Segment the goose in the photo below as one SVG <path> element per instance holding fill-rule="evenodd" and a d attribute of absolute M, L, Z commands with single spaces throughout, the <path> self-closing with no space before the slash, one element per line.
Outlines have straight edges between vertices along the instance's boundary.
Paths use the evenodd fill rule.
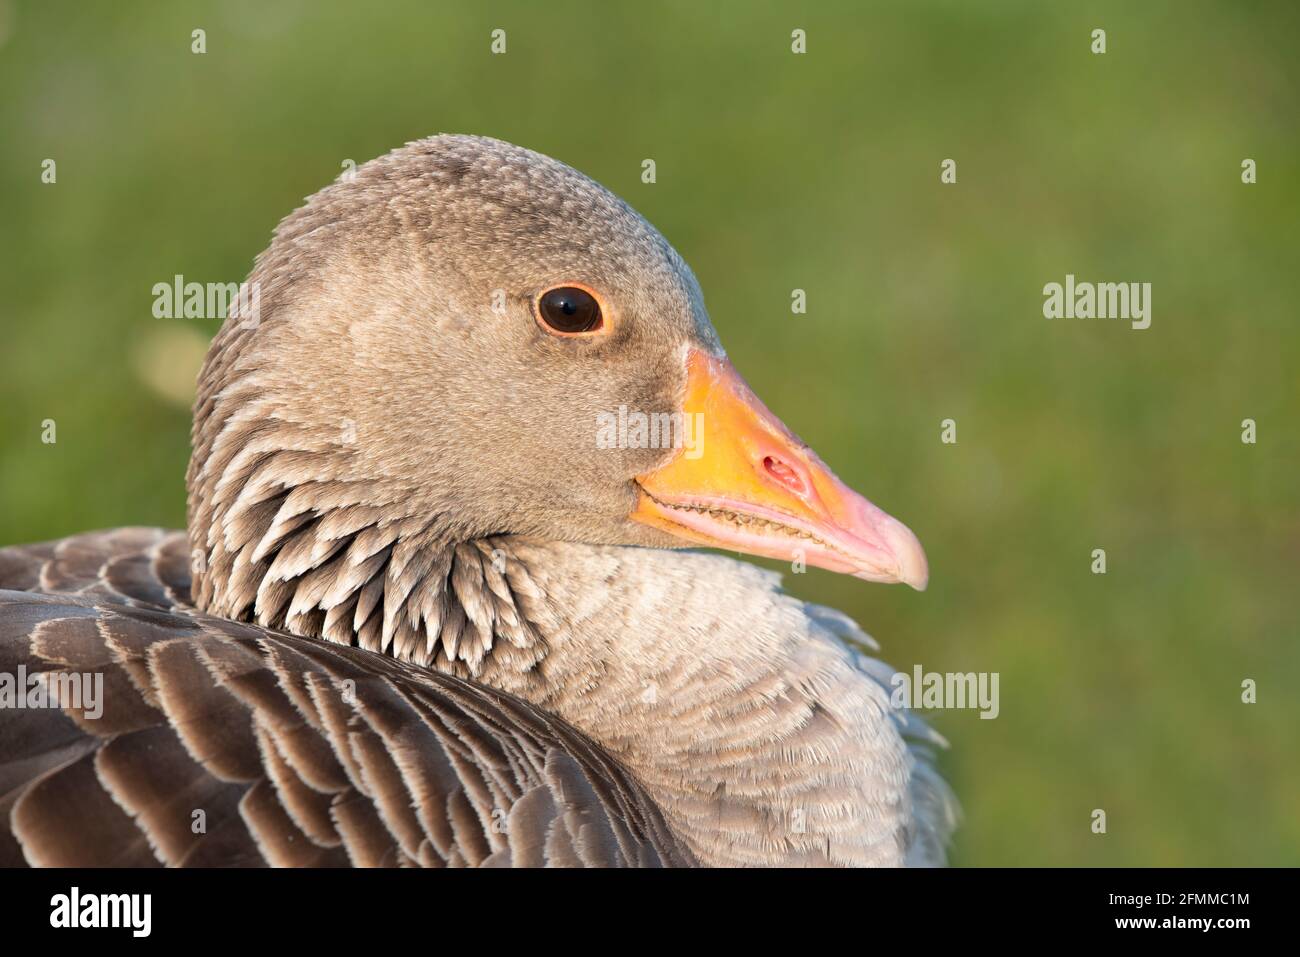
<path fill-rule="evenodd" d="M 808 564 L 868 581 L 926 586 L 929 569 L 915 534 L 846 485 L 758 399 L 725 356 L 692 271 L 658 231 L 623 201 L 571 167 L 526 149 L 477 135 L 439 135 L 406 144 L 318 192 L 281 222 L 250 274 L 259 313 L 227 316 L 197 379 L 185 532 L 132 526 L 0 550 L 0 827 L 0 866 L 883 866 L 943 864 L 958 807 L 934 762 L 945 742 L 913 713 L 890 705 L 890 675 L 869 637 L 846 615 L 787 595 L 777 574 L 707 548 Z"/>

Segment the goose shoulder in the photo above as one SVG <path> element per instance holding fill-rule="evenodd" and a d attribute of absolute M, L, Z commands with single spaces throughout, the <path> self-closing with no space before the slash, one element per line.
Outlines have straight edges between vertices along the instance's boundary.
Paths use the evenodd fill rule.
<path fill-rule="evenodd" d="M 102 713 L 90 699 L 65 701 L 60 708 L 0 707 L 0 866 L 187 865 L 659 866 L 693 863 L 651 800 L 621 765 L 571 726 L 508 694 L 355 648 L 335 646 L 201 614 L 188 606 L 188 549 L 183 534 L 154 529 L 121 529 L 0 551 L 0 675 L 89 673 Z"/>

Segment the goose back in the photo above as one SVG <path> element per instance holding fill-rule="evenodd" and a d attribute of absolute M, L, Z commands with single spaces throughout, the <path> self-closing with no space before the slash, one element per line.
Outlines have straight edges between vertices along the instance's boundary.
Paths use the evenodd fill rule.
<path fill-rule="evenodd" d="M 618 762 L 565 722 L 505 693 L 356 648 L 340 647 L 206 615 L 189 606 L 189 549 L 184 533 L 128 528 L 0 550 L 0 674 L 49 676 L 64 673 L 102 675 L 102 714 L 88 714 L 89 701 L 65 700 L 60 707 L 0 707 L 0 865 L 607 866 L 668 866 L 694 863 L 651 799 Z"/>

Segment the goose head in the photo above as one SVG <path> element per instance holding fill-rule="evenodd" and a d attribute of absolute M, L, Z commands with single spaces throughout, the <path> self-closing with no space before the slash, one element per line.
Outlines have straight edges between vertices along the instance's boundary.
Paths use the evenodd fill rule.
<path fill-rule="evenodd" d="M 761 403 L 725 356 L 693 273 L 665 239 L 628 205 L 574 169 L 531 151 L 480 137 L 443 135 L 416 142 L 364 165 L 314 196 L 282 222 L 251 275 L 259 311 L 228 318 L 201 372 L 189 482 L 198 600 L 234 617 L 276 598 L 268 580 L 304 575 L 356 537 L 370 535 L 391 554 L 406 540 L 462 542 L 506 534 L 603 545 L 706 546 L 812 565 L 868 580 L 926 586 L 928 566 L 912 531 L 841 482 L 818 456 Z M 283 548 L 290 530 L 314 523 L 320 532 L 296 550 Z M 314 588 L 318 598 L 337 585 L 338 574 Z"/>

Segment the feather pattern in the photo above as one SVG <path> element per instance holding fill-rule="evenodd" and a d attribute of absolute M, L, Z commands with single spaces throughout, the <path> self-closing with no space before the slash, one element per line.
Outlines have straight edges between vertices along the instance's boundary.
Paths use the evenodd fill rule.
<path fill-rule="evenodd" d="M 274 866 L 681 865 L 694 860 L 637 782 L 574 729 L 507 694 L 384 657 L 207 616 L 189 607 L 185 536 L 151 529 L 122 529 L 35 546 L 0 549 L 0 673 L 98 672 L 104 679 L 104 713 L 92 719 L 76 708 L 0 710 L 0 866 L 270 865 Z"/>

